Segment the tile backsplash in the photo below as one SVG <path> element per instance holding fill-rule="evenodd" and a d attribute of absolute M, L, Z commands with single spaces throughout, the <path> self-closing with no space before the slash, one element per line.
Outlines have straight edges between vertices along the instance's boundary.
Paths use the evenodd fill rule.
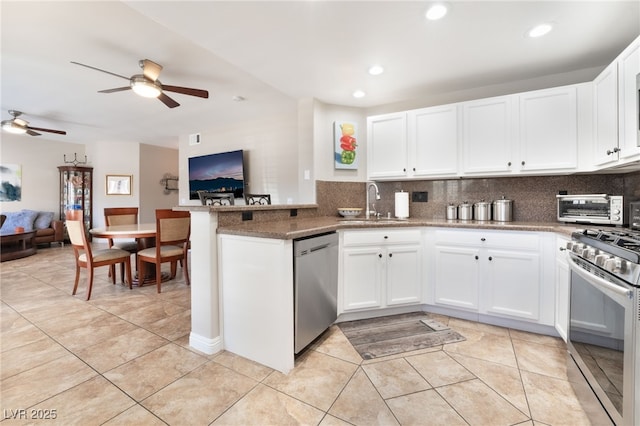
<path fill-rule="evenodd" d="M 428 192 L 428 202 L 410 202 L 409 211 L 410 217 L 437 219 L 446 219 L 446 207 L 450 202 L 457 205 L 465 201 L 473 203 L 483 200 L 492 201 L 503 197 L 513 201 L 513 220 L 531 222 L 556 222 L 556 194 L 563 190 L 571 194 L 604 193 L 614 195 L 624 195 L 626 200 L 640 200 L 640 171 L 623 174 L 600 174 L 557 176 L 533 176 L 412 181 L 376 182 L 380 190 L 381 200 L 376 202 L 376 210 L 385 215 L 389 212 L 394 215 L 395 192 L 403 191 L 411 193 L 415 191 Z M 366 207 L 365 182 L 344 182 L 316 181 L 316 197 L 320 215 L 335 216 L 339 207 Z"/>

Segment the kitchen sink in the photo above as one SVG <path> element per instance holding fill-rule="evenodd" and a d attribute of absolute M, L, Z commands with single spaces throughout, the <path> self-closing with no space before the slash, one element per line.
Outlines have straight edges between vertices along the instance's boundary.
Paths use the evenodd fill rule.
<path fill-rule="evenodd" d="M 378 219 L 345 219 L 338 221 L 343 224 L 364 225 L 362 224 L 373 225 L 396 224 L 401 223 L 407 223 L 407 220 L 403 219 L 393 219 L 382 218 Z"/>

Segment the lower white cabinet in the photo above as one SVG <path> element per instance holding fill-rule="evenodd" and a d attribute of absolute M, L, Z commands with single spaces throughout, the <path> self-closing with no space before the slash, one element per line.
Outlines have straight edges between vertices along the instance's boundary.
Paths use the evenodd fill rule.
<path fill-rule="evenodd" d="M 556 254 L 555 289 L 555 329 L 565 342 L 567 341 L 569 318 L 569 300 L 570 294 L 569 290 L 570 282 L 570 271 L 566 256 L 566 244 L 571 240 L 561 236 L 557 236 L 556 243 L 557 250 Z"/>
<path fill-rule="evenodd" d="M 338 300 L 339 312 L 362 310 L 420 303 L 422 294 L 422 262 L 421 231 L 416 229 L 377 229 L 375 230 L 348 230 L 340 233 L 341 238 L 342 252 L 340 267 L 339 292 Z"/>
<path fill-rule="evenodd" d="M 548 280 L 548 272 L 543 266 L 546 245 L 542 236 L 535 232 L 435 229 L 426 232 L 428 281 L 430 294 L 427 298 L 427 303 L 495 316 L 524 320 L 547 325 L 553 325 L 553 308 L 549 309 L 546 305 L 553 302 L 553 275 Z"/>

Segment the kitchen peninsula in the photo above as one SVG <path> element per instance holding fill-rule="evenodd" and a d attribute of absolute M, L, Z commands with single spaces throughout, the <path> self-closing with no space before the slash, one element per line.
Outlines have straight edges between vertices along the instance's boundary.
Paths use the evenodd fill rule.
<path fill-rule="evenodd" d="M 225 349 L 286 373 L 294 366 L 293 331 L 293 240 L 328 232 L 407 229 L 423 231 L 429 229 L 504 231 L 519 236 L 529 233 L 548 234 L 555 244 L 555 234 L 569 236 L 574 227 L 552 222 L 497 222 L 449 221 L 437 219 L 413 218 L 406 220 L 346 220 L 336 216 L 318 215 L 318 205 L 275 205 L 271 206 L 239 206 L 227 207 L 183 206 L 175 208 L 192 212 L 192 248 L 191 252 L 192 288 L 192 324 L 190 346 L 209 354 Z M 427 298 L 426 290 L 419 303 L 398 308 L 421 310 Z"/>

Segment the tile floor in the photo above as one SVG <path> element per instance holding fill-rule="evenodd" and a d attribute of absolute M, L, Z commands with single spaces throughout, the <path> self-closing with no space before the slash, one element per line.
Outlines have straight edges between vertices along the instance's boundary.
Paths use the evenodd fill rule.
<path fill-rule="evenodd" d="M 84 301 L 86 282 L 81 281 L 81 294 L 70 296 L 75 271 L 69 246 L 40 249 L 36 256 L 0 264 L 1 326 L 1 407 L 3 424 L 44 423 L 32 417 L 55 414 L 57 424 L 108 425 L 279 425 L 283 424 L 338 425 L 585 425 L 590 424 L 570 384 L 571 371 L 567 370 L 565 344 L 558 339 L 436 315 L 432 316 L 465 336 L 467 341 L 364 362 L 335 325 L 297 359 L 295 369 L 287 376 L 227 352 L 207 356 L 188 347 L 190 324 L 190 293 L 179 271 L 177 279 L 163 284 L 163 293 L 157 294 L 153 285 L 131 290 L 119 284 L 111 285 L 107 278 L 107 268 L 99 268 L 90 302 Z"/>

